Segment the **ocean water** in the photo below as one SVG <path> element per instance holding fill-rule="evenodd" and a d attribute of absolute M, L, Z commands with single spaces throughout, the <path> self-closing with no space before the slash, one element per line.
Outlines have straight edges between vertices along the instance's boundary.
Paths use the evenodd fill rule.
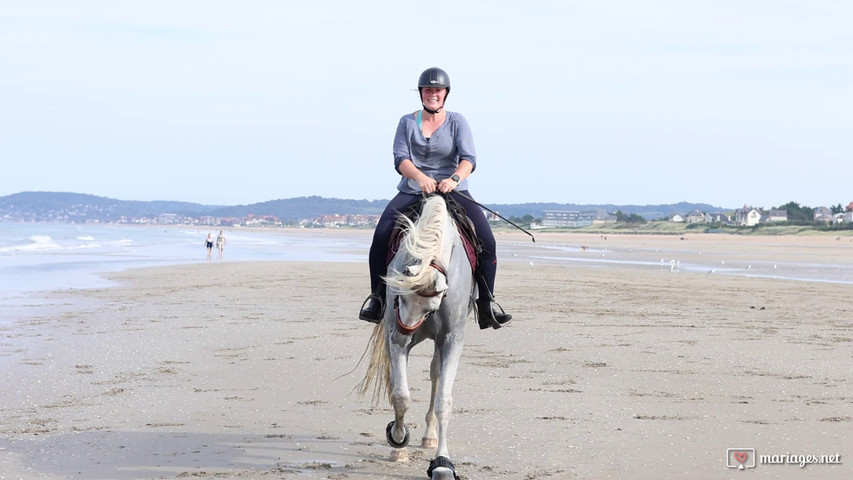
<path fill-rule="evenodd" d="M 261 261 L 284 260 L 327 261 L 366 261 L 369 247 L 369 236 L 348 236 L 312 235 L 309 230 L 295 234 L 280 230 L 225 230 L 227 241 L 223 260 L 218 260 L 218 253 L 215 248 L 209 261 L 204 243 L 208 233 L 218 234 L 219 229 L 141 226 L 22 223 L 0 222 L 0 321 L 5 316 L 2 309 L 24 305 L 40 293 L 57 290 L 104 287 L 111 283 L 98 274 L 140 267 L 214 261 Z"/>
<path fill-rule="evenodd" d="M 111 284 L 100 274 L 141 267 L 215 261 L 312 261 L 365 262 L 365 278 L 370 235 L 355 235 L 349 232 L 338 235 L 331 231 L 244 230 L 225 230 L 228 242 L 223 260 L 219 260 L 215 248 L 209 260 L 203 243 L 208 233 L 217 234 L 219 229 L 175 227 L 17 223 L 0 223 L 0 325 L 13 320 L 37 306 L 41 294 L 49 291 L 105 287 Z M 629 248 L 581 251 L 578 245 L 502 242 L 497 246 L 500 262 L 544 263 L 593 266 L 605 268 L 634 268 L 669 271 L 675 273 L 704 273 L 813 282 L 827 282 L 846 286 L 853 285 L 853 258 L 842 244 L 819 248 L 833 248 L 831 259 L 820 263 L 799 263 L 781 256 L 766 261 L 745 256 L 732 244 L 733 250 L 682 258 L 683 248 L 670 250 Z"/>

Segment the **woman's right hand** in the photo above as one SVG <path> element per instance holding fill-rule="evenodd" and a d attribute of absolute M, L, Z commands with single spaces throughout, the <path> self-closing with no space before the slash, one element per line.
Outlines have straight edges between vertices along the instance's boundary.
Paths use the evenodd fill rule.
<path fill-rule="evenodd" d="M 437 188 L 437 182 L 419 170 L 410 159 L 403 159 L 399 166 L 399 172 L 404 176 L 409 179 L 416 181 L 422 192 L 427 194 L 434 193 Z"/>
<path fill-rule="evenodd" d="M 435 193 L 437 186 L 437 182 L 432 178 L 424 174 L 421 174 L 417 181 L 422 191 L 427 194 Z"/>

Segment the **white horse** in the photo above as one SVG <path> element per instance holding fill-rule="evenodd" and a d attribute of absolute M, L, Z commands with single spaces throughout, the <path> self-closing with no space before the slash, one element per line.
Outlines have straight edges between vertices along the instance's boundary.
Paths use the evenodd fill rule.
<path fill-rule="evenodd" d="M 392 461 L 408 461 L 407 446 L 410 432 L 403 421 L 411 403 L 407 374 L 408 354 L 414 346 L 426 339 L 434 340 L 434 351 L 430 369 L 431 387 L 430 405 L 426 415 L 426 428 L 421 447 L 437 447 L 436 452 L 427 472 L 431 479 L 459 479 L 449 457 L 447 442 L 447 430 L 452 408 L 452 389 L 463 347 L 466 320 L 474 309 L 475 283 L 471 265 L 466 254 L 464 245 L 443 197 L 436 194 L 425 201 L 421 215 L 415 223 L 404 219 L 405 237 L 389 266 L 388 274 L 384 279 L 388 287 L 385 300 L 388 307 L 382 320 L 375 328 L 370 341 L 370 362 L 367 373 L 358 388 L 362 395 L 373 385 L 375 402 L 386 392 L 395 412 L 395 419 L 386 427 L 386 439 L 392 447 Z"/>

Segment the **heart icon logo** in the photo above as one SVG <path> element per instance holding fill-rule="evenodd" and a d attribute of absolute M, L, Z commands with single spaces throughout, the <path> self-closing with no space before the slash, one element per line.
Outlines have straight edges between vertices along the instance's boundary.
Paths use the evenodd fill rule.
<path fill-rule="evenodd" d="M 742 470 L 749 468 L 755 468 L 755 460 L 756 458 L 755 449 L 751 448 L 728 448 L 726 451 L 726 466 L 729 468 L 735 468 Z"/>

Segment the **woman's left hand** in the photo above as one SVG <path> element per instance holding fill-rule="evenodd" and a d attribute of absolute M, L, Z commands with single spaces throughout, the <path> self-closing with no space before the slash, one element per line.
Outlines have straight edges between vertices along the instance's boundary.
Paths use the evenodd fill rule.
<path fill-rule="evenodd" d="M 459 184 L 453 180 L 448 178 L 441 180 L 438 184 L 438 190 L 443 193 L 448 193 L 454 190 Z"/>

